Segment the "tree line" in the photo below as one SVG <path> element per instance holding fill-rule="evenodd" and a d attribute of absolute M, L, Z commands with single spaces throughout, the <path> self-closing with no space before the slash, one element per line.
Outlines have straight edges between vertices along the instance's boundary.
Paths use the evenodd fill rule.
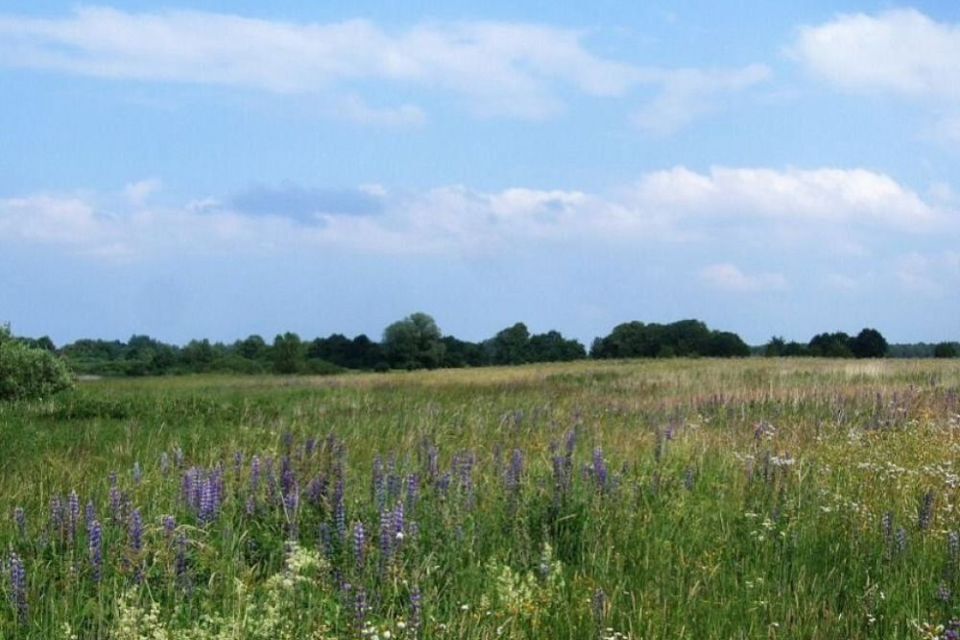
<path fill-rule="evenodd" d="M 7 329 L 7 342 L 14 340 L 25 347 L 59 356 L 77 375 L 134 376 L 216 372 L 234 373 L 331 374 L 349 370 L 375 371 L 473 367 L 594 359 L 696 357 L 744 357 L 755 355 L 778 357 L 956 357 L 960 349 L 956 343 L 943 343 L 910 350 L 913 345 L 890 345 L 877 329 L 864 329 L 854 337 L 842 332 L 816 334 L 808 343 L 788 342 L 777 336 L 761 347 L 750 347 L 735 333 L 710 329 L 703 321 L 689 319 L 666 324 L 633 321 L 616 325 L 608 336 L 595 338 L 588 352 L 582 343 L 553 330 L 533 335 L 522 321 L 505 328 L 486 340 L 473 342 L 443 334 L 434 319 L 426 313 L 415 313 L 389 325 L 378 342 L 363 334 L 351 338 L 339 333 L 307 340 L 292 332 L 276 335 L 271 342 L 256 334 L 230 343 L 193 340 L 182 346 L 165 343 L 145 335 L 135 335 L 125 342 L 117 340 L 81 339 L 58 348 L 49 337 L 14 339 Z"/>

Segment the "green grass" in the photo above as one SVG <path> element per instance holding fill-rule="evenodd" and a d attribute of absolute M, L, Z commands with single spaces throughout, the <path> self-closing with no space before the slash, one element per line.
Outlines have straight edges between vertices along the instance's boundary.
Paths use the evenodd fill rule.
<path fill-rule="evenodd" d="M 746 361 L 678 360 L 568 364 L 481 370 L 307 378 L 207 376 L 85 382 L 77 390 L 41 403 L 0 405 L 0 555 L 4 562 L 0 609 L 0 638 L 82 637 L 159 638 L 353 637 L 388 630 L 394 637 L 457 638 L 709 638 L 921 638 L 920 625 L 944 623 L 960 612 L 960 550 L 950 550 L 949 533 L 959 530 L 960 366 L 952 362 Z M 183 477 L 193 467 L 222 476 L 223 502 L 215 517 L 204 520 L 182 497 Z M 94 581 L 84 507 L 91 500 L 103 531 L 102 581 Z M 22 559 L 27 576 L 26 616 L 19 616 L 9 574 L 11 553 Z M 82 506 L 78 524 L 52 522 L 51 500 L 66 503 L 75 490 Z M 391 529 L 389 561 L 384 559 L 382 525 L 403 504 L 403 540 Z M 139 509 L 144 523 L 142 550 L 130 550 L 132 509 Z M 337 483 L 343 477 L 346 536 L 337 534 Z M 361 521 L 365 532 L 362 566 L 355 559 L 355 530 Z M 259 487 L 251 493 L 252 456 L 262 463 Z M 111 472 L 122 507 L 115 518 L 111 502 Z M 28 525 L 22 534 L 11 515 L 23 507 Z M 524 460 L 518 481 L 509 476 L 514 455 Z M 168 514 L 177 522 L 172 535 L 161 524 Z M 415 501 L 407 497 L 412 477 L 420 488 Z M 384 489 L 373 481 L 378 458 Z M 267 460 L 272 459 L 274 484 L 267 481 Z"/>

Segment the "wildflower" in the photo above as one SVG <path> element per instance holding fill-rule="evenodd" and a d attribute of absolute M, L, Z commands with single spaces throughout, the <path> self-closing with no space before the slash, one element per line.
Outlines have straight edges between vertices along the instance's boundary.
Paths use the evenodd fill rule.
<path fill-rule="evenodd" d="M 165 515 L 162 520 L 164 533 L 168 541 L 172 539 L 176 528 L 176 521 L 174 515 Z"/>
<path fill-rule="evenodd" d="M 18 532 L 21 537 L 26 535 L 26 518 L 24 509 L 19 506 L 14 509 L 14 521 L 17 528 Z"/>
<path fill-rule="evenodd" d="M 422 599 L 419 589 L 415 588 L 410 595 L 410 621 L 409 625 L 411 636 L 415 638 L 419 636 L 422 624 Z"/>
<path fill-rule="evenodd" d="M 27 591 L 27 581 L 25 568 L 21 559 L 16 553 L 11 553 L 9 558 L 10 586 L 10 595 L 11 603 L 16 610 L 18 619 L 21 624 L 26 624 L 28 616 Z"/>
<path fill-rule="evenodd" d="M 96 509 L 91 499 L 87 504 L 85 508 L 85 518 L 86 530 L 89 532 L 91 529 L 93 523 L 97 518 L 96 513 Z"/>
<path fill-rule="evenodd" d="M 362 521 L 358 521 L 354 528 L 354 553 L 357 573 L 362 574 L 365 562 L 365 532 Z"/>
<path fill-rule="evenodd" d="M 606 491 L 608 483 L 608 471 L 606 463 L 604 459 L 601 447 L 596 447 L 593 454 L 593 464 L 591 470 L 593 478 L 602 493 Z"/>
<path fill-rule="evenodd" d="M 80 505 L 79 498 L 75 490 L 71 492 L 68 498 L 68 509 L 67 513 L 68 525 L 68 536 L 71 543 L 72 543 L 76 536 L 77 527 L 80 517 Z"/>
<path fill-rule="evenodd" d="M 142 471 L 139 461 L 135 461 L 132 474 L 134 483 L 138 485 L 142 482 Z"/>
<path fill-rule="evenodd" d="M 931 525 L 934 513 L 935 496 L 933 491 L 927 491 L 924 495 L 918 508 L 918 528 L 922 531 L 928 530 Z"/>
<path fill-rule="evenodd" d="M 131 514 L 128 532 L 130 549 L 135 554 L 139 554 L 143 546 L 143 526 L 142 517 L 139 509 L 134 509 Z"/>
<path fill-rule="evenodd" d="M 100 583 L 102 576 L 103 550 L 102 530 L 101 526 L 97 520 L 93 520 L 89 526 L 89 542 L 88 540 L 90 563 L 91 563 L 93 582 Z"/>
<path fill-rule="evenodd" d="M 259 456 L 254 455 L 251 460 L 250 487 L 251 494 L 256 494 L 260 480 L 261 469 Z"/>

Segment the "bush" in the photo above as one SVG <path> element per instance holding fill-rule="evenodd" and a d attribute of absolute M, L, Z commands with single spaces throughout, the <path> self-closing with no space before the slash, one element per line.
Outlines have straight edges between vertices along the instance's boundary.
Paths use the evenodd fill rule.
<path fill-rule="evenodd" d="M 16 400 L 46 397 L 73 386 L 73 377 L 63 361 L 50 352 L 39 348 L 33 348 L 13 338 L 8 326 L 2 325 L 0 329 L 0 400 Z"/>

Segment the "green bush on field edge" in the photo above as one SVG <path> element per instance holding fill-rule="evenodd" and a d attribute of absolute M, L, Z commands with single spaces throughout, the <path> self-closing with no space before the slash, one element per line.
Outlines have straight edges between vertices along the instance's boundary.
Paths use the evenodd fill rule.
<path fill-rule="evenodd" d="M 71 387 L 73 383 L 73 378 L 66 364 L 54 354 L 42 349 L 32 348 L 15 339 L 7 325 L 0 325 L 0 401 L 43 398 Z"/>

